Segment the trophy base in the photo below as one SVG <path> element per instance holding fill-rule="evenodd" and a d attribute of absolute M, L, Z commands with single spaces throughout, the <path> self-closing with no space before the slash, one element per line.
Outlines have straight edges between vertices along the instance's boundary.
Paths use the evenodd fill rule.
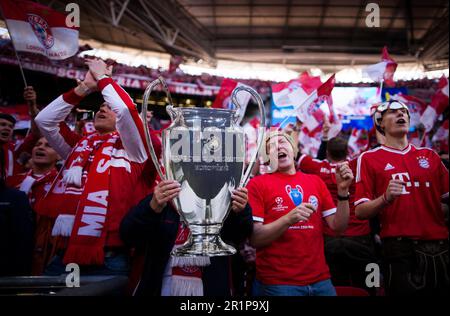
<path fill-rule="evenodd" d="M 186 242 L 182 246 L 178 247 L 172 251 L 171 255 L 178 257 L 217 256 L 226 256 L 236 254 L 236 249 L 222 241 L 219 234 L 221 226 L 220 224 L 215 224 L 213 225 L 189 225 L 191 232 Z"/>

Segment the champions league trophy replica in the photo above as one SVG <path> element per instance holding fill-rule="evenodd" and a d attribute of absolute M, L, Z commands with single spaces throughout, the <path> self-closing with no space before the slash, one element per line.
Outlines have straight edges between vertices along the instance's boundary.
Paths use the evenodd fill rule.
<path fill-rule="evenodd" d="M 221 256 L 235 254 L 236 250 L 222 241 L 219 234 L 225 219 L 230 211 L 231 197 L 232 190 L 246 185 L 264 137 L 265 115 L 263 101 L 257 92 L 249 87 L 237 87 L 232 94 L 232 101 L 236 107 L 236 110 L 222 109 L 196 108 L 175 108 L 167 86 L 163 78 L 159 77 L 146 88 L 144 95 L 141 116 L 144 122 L 147 143 L 150 150 L 151 157 L 161 179 L 177 180 L 181 185 L 181 190 L 178 196 L 173 201 L 175 206 L 183 221 L 190 228 L 190 234 L 187 241 L 181 246 L 172 251 L 172 255 L 179 257 L 212 256 Z M 171 125 L 162 132 L 162 159 L 165 172 L 164 176 L 155 153 L 149 134 L 146 118 L 148 100 L 152 91 L 157 85 L 161 85 L 166 94 L 169 105 L 165 108 L 172 120 Z M 251 94 L 258 104 L 261 117 L 261 122 L 258 133 L 258 140 L 257 147 L 244 174 L 245 156 L 245 135 L 243 129 L 238 125 L 240 105 L 237 96 L 238 91 L 245 91 Z"/>

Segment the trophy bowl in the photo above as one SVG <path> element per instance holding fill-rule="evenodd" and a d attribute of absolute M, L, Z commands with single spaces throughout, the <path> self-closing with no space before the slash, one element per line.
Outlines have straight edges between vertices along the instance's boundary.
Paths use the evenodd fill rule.
<path fill-rule="evenodd" d="M 237 87 L 233 93 L 232 98 L 235 105 L 239 108 L 236 96 L 238 91 L 244 90 L 252 94 L 258 102 L 263 120 L 259 133 L 257 149 L 254 153 L 249 165 L 245 172 L 245 133 L 238 123 L 239 119 L 237 110 L 201 108 L 176 108 L 172 105 L 168 105 L 166 109 L 172 120 L 171 125 L 162 132 L 162 161 L 166 175 L 163 174 L 149 137 L 146 132 L 152 159 L 162 179 L 174 180 L 180 183 L 181 191 L 173 202 L 182 220 L 188 227 L 190 231 L 189 236 L 186 242 L 172 251 L 172 255 L 177 257 L 218 256 L 232 255 L 236 252 L 235 248 L 223 242 L 220 236 L 220 231 L 231 208 L 231 195 L 233 190 L 246 184 L 253 166 L 264 135 L 264 108 L 260 96 L 252 89 L 248 87 Z M 144 103 L 142 117 L 146 116 L 146 102 L 153 87 L 157 84 L 162 84 L 166 91 L 170 103 L 171 99 L 163 79 L 159 78 L 148 86 L 144 95 Z"/>

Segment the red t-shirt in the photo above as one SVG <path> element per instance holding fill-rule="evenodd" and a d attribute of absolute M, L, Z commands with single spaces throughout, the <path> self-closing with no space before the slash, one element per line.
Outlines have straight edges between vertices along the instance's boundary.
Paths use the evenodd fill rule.
<path fill-rule="evenodd" d="M 401 180 L 405 182 L 404 193 L 395 199 L 393 203 L 387 206 L 380 212 L 381 232 L 381 237 L 408 237 L 414 239 L 432 240 L 448 238 L 448 229 L 444 220 L 444 214 L 441 208 L 441 198 L 448 197 L 449 187 L 449 176 L 447 170 L 436 153 L 429 148 L 417 148 L 411 144 L 401 151 L 386 146 L 382 146 L 364 153 L 359 157 L 357 165 L 356 187 L 355 206 L 377 198 L 384 193 L 391 179 Z"/>
<path fill-rule="evenodd" d="M 317 207 L 317 211 L 313 213 L 307 222 L 299 222 L 289 227 L 277 240 L 273 241 L 270 245 L 257 250 L 256 267 L 256 278 L 264 284 L 281 285 L 294 285 L 303 286 L 330 278 L 329 270 L 325 260 L 323 244 L 323 229 L 322 218 L 336 213 L 336 208 L 331 196 L 323 181 L 317 175 L 310 175 L 299 172 L 294 175 L 276 173 L 259 175 L 252 179 L 247 186 L 249 194 L 249 201 L 253 214 L 253 220 L 265 224 L 273 222 L 288 213 L 302 202 L 311 203 Z"/>
<path fill-rule="evenodd" d="M 299 160 L 298 165 L 298 169 L 305 173 L 318 175 L 323 180 L 331 194 L 333 199 L 337 204 L 337 195 L 336 172 L 336 164 L 331 163 L 327 160 L 322 160 L 314 159 L 307 155 L 302 155 Z M 359 236 L 368 235 L 370 232 L 369 220 L 360 220 L 356 218 L 354 208 L 355 210 L 354 203 L 355 185 L 353 182 L 349 189 L 350 197 L 349 203 L 350 209 L 350 215 L 347 229 L 340 235 L 347 236 Z M 324 234 L 330 236 L 336 236 L 336 233 L 324 222 Z M 356 159 L 349 160 L 349 166 L 355 176 L 356 173 Z"/>

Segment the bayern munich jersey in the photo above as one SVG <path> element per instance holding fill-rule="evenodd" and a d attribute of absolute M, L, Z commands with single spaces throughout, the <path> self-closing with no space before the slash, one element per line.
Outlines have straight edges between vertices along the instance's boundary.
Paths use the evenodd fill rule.
<path fill-rule="evenodd" d="M 356 185 L 355 206 L 377 198 L 385 192 L 391 179 L 401 180 L 405 183 L 403 193 L 390 204 L 384 207 L 379 214 L 381 226 L 381 237 L 404 237 L 427 240 L 448 239 L 448 229 L 444 220 L 444 214 L 441 207 L 441 199 L 449 196 L 449 175 L 439 156 L 433 150 L 426 148 L 417 148 L 410 144 L 403 150 L 397 150 L 386 146 L 382 146 L 364 153 L 359 157 L 357 165 Z"/>

